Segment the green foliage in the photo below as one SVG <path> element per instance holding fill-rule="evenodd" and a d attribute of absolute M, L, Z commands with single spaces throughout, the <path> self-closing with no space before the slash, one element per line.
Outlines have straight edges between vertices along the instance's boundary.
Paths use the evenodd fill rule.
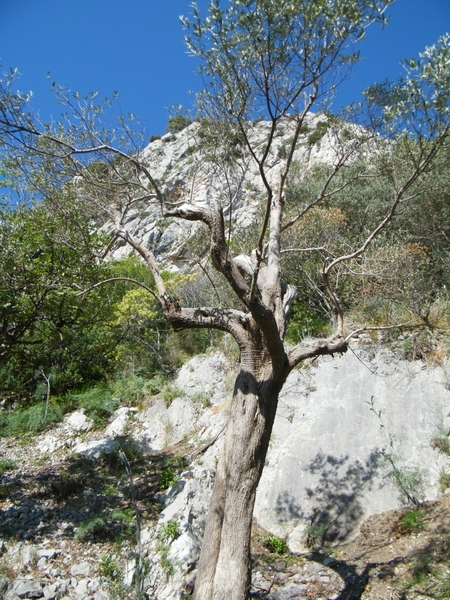
<path fill-rule="evenodd" d="M 170 542 L 178 538 L 180 534 L 180 530 L 178 522 L 176 519 L 171 519 L 162 525 L 161 525 L 158 531 L 158 538 L 165 542 Z"/>
<path fill-rule="evenodd" d="M 99 564 L 101 574 L 105 577 L 112 581 L 121 581 L 122 577 L 121 570 L 119 566 L 116 558 L 110 555 L 104 555 L 100 557 Z"/>
<path fill-rule="evenodd" d="M 443 494 L 450 488 L 450 473 L 449 473 L 444 469 L 443 468 L 440 472 L 439 477 L 439 485 L 440 489 Z"/>
<path fill-rule="evenodd" d="M 281 555 L 288 553 L 288 547 L 286 539 L 278 536 L 267 536 L 264 541 L 264 545 L 270 552 L 275 553 Z"/>
<path fill-rule="evenodd" d="M 396 524 L 394 528 L 394 532 L 399 535 L 403 535 L 420 532 L 425 526 L 424 522 L 425 510 L 417 507 L 412 509 L 407 510 L 401 517 Z"/>
<path fill-rule="evenodd" d="M 193 403 L 198 404 L 203 408 L 207 408 L 210 404 L 210 394 L 206 393 L 207 392 L 199 391 L 201 392 L 197 392 L 190 397 L 190 399 Z"/>
<path fill-rule="evenodd" d="M 201 72 L 208 83 L 201 99 L 208 104 L 209 113 L 223 121 L 251 122 L 257 118 L 268 116 L 277 120 L 288 111 L 301 112 L 300 101 L 333 65 L 336 70 L 357 60 L 357 55 L 350 52 L 346 54 L 341 48 L 349 48 L 363 36 L 365 26 L 375 19 L 382 19 L 382 11 L 391 1 L 373 2 L 349 2 L 341 0 L 332 3 L 306 2 L 301 0 L 245 2 L 241 0 L 232 0 L 223 8 L 217 3 L 211 3 L 206 17 L 202 18 L 197 4 L 193 5 L 193 19 L 183 18 L 183 22 L 189 33 L 186 40 L 189 51 L 202 60 Z"/>
<path fill-rule="evenodd" d="M 97 514 L 82 522 L 78 527 L 75 533 L 75 539 L 82 541 L 87 541 L 91 539 L 95 540 L 103 537 L 106 533 L 107 523 L 103 514 Z"/>
<path fill-rule="evenodd" d="M 412 570 L 413 580 L 416 585 L 422 585 L 426 584 L 430 576 L 433 572 L 433 560 L 431 556 L 426 552 L 418 552 L 414 559 L 413 569 Z"/>
<path fill-rule="evenodd" d="M 31 208 L 18 207 L 15 211 L 0 211 L 0 318 L 3 325 L 0 331 L 0 387 L 1 393 L 31 398 L 41 382 L 36 373 L 43 372 L 51 379 L 52 393 L 60 393 L 82 382 L 101 378 L 108 367 L 111 351 L 116 342 L 113 336 L 106 336 L 105 325 L 109 310 L 109 299 L 101 289 L 93 290 L 89 297 L 91 303 L 79 295 L 78 290 L 90 287 L 105 275 L 107 268 L 98 264 L 94 256 L 102 240 L 89 231 L 88 219 L 79 214 L 71 216 L 78 219 L 78 230 L 70 231 L 70 217 L 63 221 L 43 203 Z"/>
<path fill-rule="evenodd" d="M 158 540 L 155 548 L 160 555 L 160 563 L 167 576 L 170 577 L 174 574 L 175 567 L 172 561 L 168 559 L 168 555 L 171 543 L 180 535 L 180 531 L 178 521 L 174 519 L 171 519 L 159 527 L 157 535 Z"/>
<path fill-rule="evenodd" d="M 147 396 L 156 394 L 155 390 L 159 390 L 156 380 L 149 381 L 139 375 L 131 375 L 126 377 L 122 377 L 112 382 L 111 387 L 113 397 L 117 398 L 117 399 L 121 405 L 136 406 L 140 405 Z"/>
<path fill-rule="evenodd" d="M 75 533 L 75 537 L 78 541 L 85 542 L 91 541 L 95 542 L 110 541 L 121 542 L 125 540 L 135 539 L 134 510 L 130 509 L 111 511 L 110 513 L 98 513 L 80 523 Z"/>
<path fill-rule="evenodd" d="M 439 582 L 438 587 L 436 593 L 437 593 L 436 597 L 440 600 L 448 600 L 449 597 L 450 599 L 450 576 L 448 575 L 447 575 Z"/>
<path fill-rule="evenodd" d="M 179 480 L 179 476 L 182 470 L 186 467 L 186 463 L 183 457 L 170 457 L 165 460 L 164 465 L 159 475 L 159 485 L 160 489 L 164 490 L 174 485 Z"/>
<path fill-rule="evenodd" d="M 167 465 L 161 472 L 159 476 L 159 485 L 161 489 L 166 489 L 173 486 L 178 480 L 179 476 L 176 469 L 173 466 Z"/>
<path fill-rule="evenodd" d="M 174 116 L 170 117 L 166 129 L 166 133 L 170 133 L 175 134 L 180 132 L 193 122 L 184 114 L 179 114 Z"/>
<path fill-rule="evenodd" d="M 14 460 L 10 459 L 0 459 L 0 475 L 1 475 L 8 471 L 13 470 L 17 468 L 17 464 Z"/>
<path fill-rule="evenodd" d="M 113 396 L 110 390 L 105 387 L 95 387 L 89 389 L 84 392 L 77 394 L 73 394 L 68 397 L 72 407 L 84 409 L 87 415 L 93 420 L 94 424 L 98 427 L 104 426 L 106 419 L 116 410 L 119 405 L 119 400 Z"/>
<path fill-rule="evenodd" d="M 167 408 L 168 407 L 169 407 L 172 402 L 177 398 L 183 396 L 183 394 L 182 390 L 173 385 L 168 385 L 168 386 L 164 388 L 162 394 L 163 400 Z"/>
<path fill-rule="evenodd" d="M 16 435 L 24 433 L 35 433 L 41 431 L 49 426 L 58 422 L 62 419 L 63 413 L 61 407 L 51 401 L 48 405 L 45 403 L 39 403 L 22 410 L 12 410 L 5 414 L 0 414 L 0 436 L 4 437 L 10 435 Z"/>
<path fill-rule="evenodd" d="M 308 135 L 307 142 L 310 147 L 320 142 L 327 132 L 329 125 L 327 121 L 319 121 L 316 126 L 313 132 Z"/>
<path fill-rule="evenodd" d="M 306 337 L 314 336 L 322 334 L 327 331 L 328 321 L 321 315 L 309 308 L 308 303 L 306 299 L 299 299 L 293 303 L 291 313 L 292 315 L 289 324 L 286 339 L 290 342 L 295 343 Z"/>
<path fill-rule="evenodd" d="M 100 459 L 111 469 L 116 472 L 120 472 L 124 470 L 124 466 L 122 458 L 124 454 L 127 461 L 132 464 L 143 459 L 144 453 L 141 445 L 136 441 L 125 436 L 122 436 L 116 439 L 116 444 L 114 448 L 111 452 L 103 453 Z"/>
<path fill-rule="evenodd" d="M 450 457 L 450 438 L 446 430 L 441 426 L 436 434 L 433 438 L 431 442 L 432 447 L 436 449 L 440 452 Z"/>
<path fill-rule="evenodd" d="M 330 526 L 329 522 L 320 522 L 316 523 L 310 523 L 306 528 L 304 533 L 306 540 L 306 544 L 309 549 L 314 549 L 322 545 L 326 534 Z"/>

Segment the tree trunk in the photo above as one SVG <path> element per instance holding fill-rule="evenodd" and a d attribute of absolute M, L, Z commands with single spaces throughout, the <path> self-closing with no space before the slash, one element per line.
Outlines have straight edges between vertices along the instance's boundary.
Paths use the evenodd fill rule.
<path fill-rule="evenodd" d="M 277 408 L 278 398 L 282 383 L 274 380 L 271 369 L 259 369 L 256 376 L 242 367 L 236 380 L 231 410 L 222 452 L 218 465 L 214 486 L 207 517 L 194 595 L 195 600 L 244 600 L 248 597 L 250 582 L 250 545 L 252 518 L 256 492 L 264 464 Z M 264 371 L 269 374 L 265 379 Z"/>

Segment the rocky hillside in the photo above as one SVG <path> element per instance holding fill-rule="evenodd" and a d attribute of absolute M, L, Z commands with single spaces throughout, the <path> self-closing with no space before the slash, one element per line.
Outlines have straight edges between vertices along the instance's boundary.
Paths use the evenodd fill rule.
<path fill-rule="evenodd" d="M 377 599 L 424 598 L 431 589 L 437 598 L 447 584 L 448 546 L 448 497 L 439 501 L 439 478 L 449 459 L 432 448 L 433 441 L 447 432 L 450 403 L 445 368 L 400 360 L 392 352 L 361 338 L 346 356 L 321 359 L 293 373 L 285 386 L 256 506 L 253 539 L 253 596 L 273 600 L 292 598 L 354 598 Z M 72 600 L 134 598 L 140 590 L 156 600 L 190 597 L 205 512 L 227 415 L 235 365 L 222 352 L 189 360 L 171 386 L 138 404 L 120 407 L 106 427 L 99 429 L 80 411 L 67 415 L 60 425 L 35 437 L 0 439 L 0 588 L 5 600 L 40 598 Z M 411 513 L 403 511 L 406 493 L 425 503 Z"/>
<path fill-rule="evenodd" d="M 170 199 L 175 202 L 181 198 L 194 198 L 198 206 L 222 207 L 226 223 L 233 225 L 234 238 L 238 238 L 252 222 L 259 206 L 263 185 L 255 163 L 250 157 L 240 156 L 239 167 L 227 160 L 219 168 L 208 154 L 208 149 L 200 145 L 201 136 L 199 123 L 195 122 L 179 132 L 167 134 L 149 144 L 140 160 L 151 168 L 152 175 Z M 129 232 L 153 250 L 159 261 L 171 270 L 184 269 L 189 255 L 188 243 L 201 228 L 200 224 L 186 221 L 166 219 L 162 217 L 159 203 L 147 203 L 130 210 L 123 224 Z M 335 154 L 329 136 L 321 125 L 326 117 L 320 114 L 307 116 L 307 120 L 295 154 L 296 168 L 304 172 L 319 164 L 330 164 Z M 286 118 L 284 129 L 280 129 L 266 163 L 268 179 L 277 177 L 285 158 L 286 148 L 293 133 L 293 124 Z M 252 143 L 257 147 L 266 142 L 269 123 L 262 121 L 255 123 L 251 131 Z M 131 251 L 123 244 L 113 255 L 118 257 Z"/>

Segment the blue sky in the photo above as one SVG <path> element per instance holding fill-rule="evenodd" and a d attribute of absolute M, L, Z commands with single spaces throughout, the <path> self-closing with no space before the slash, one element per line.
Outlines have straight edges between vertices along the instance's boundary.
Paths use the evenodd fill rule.
<path fill-rule="evenodd" d="M 182 28 L 178 18 L 180 14 L 189 14 L 189 0 L 0 0 L 0 63 L 4 69 L 15 66 L 22 74 L 17 87 L 23 91 L 34 91 L 33 106 L 46 121 L 50 115 L 58 117 L 59 109 L 49 91 L 50 83 L 46 76 L 49 71 L 51 79 L 83 94 L 97 90 L 101 96 L 112 96 L 114 89 L 119 92 L 122 111 L 136 113 L 150 134 L 164 133 L 168 118 L 167 107 L 177 104 L 189 107 L 193 101 L 189 91 L 201 88 L 201 79 L 195 75 L 196 63 L 185 51 Z M 371 83 L 397 77 L 402 71 L 398 61 L 414 56 L 437 40 L 439 36 L 450 30 L 450 0 L 398 0 L 389 11 L 391 22 L 383 31 L 377 26 L 368 31 L 368 39 L 360 46 L 363 58 L 354 74 L 340 92 L 341 105 L 359 99 L 360 92 Z"/>

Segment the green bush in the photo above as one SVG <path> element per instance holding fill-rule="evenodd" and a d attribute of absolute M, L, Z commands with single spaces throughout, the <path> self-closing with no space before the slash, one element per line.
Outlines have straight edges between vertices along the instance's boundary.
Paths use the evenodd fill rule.
<path fill-rule="evenodd" d="M 421 508 L 414 508 L 406 511 L 398 521 L 394 528 L 394 532 L 399 535 L 404 535 L 417 532 L 422 530 L 425 526 L 424 522 L 425 510 Z"/>
<path fill-rule="evenodd" d="M 450 488 L 450 473 L 449 473 L 444 469 L 442 469 L 439 476 L 439 484 L 441 492 L 445 494 L 446 490 Z"/>
<path fill-rule="evenodd" d="M 149 389 L 152 390 L 152 385 L 144 377 L 137 375 L 133 375 L 126 377 L 122 377 L 114 382 L 111 386 L 113 396 L 122 404 L 134 406 L 138 405 L 145 399 Z"/>
<path fill-rule="evenodd" d="M 33 433 L 41 431 L 52 424 L 61 421 L 63 414 L 61 407 L 52 402 L 48 403 L 42 402 L 21 410 L 15 410 L 1 416 L 0 421 L 0 436 L 4 437 L 10 435 L 15 435 L 28 432 Z"/>
<path fill-rule="evenodd" d="M 117 438 L 117 446 L 110 452 L 101 454 L 102 461 L 109 467 L 116 472 L 124 469 L 124 465 L 121 456 L 124 455 L 130 464 L 141 460 L 144 455 L 142 447 L 139 443 L 134 440 L 124 436 Z"/>
<path fill-rule="evenodd" d="M 288 553 L 288 547 L 286 539 L 278 536 L 268 536 L 264 541 L 264 545 L 270 552 L 275 553 L 281 555 Z"/>
<path fill-rule="evenodd" d="M 96 539 L 104 537 L 106 531 L 107 525 L 106 521 L 103 515 L 98 514 L 80 523 L 76 531 L 75 535 L 75 539 L 82 541 L 86 541 L 90 539 Z"/>
<path fill-rule="evenodd" d="M 166 133 L 170 133 L 175 134 L 180 132 L 193 122 L 185 115 L 180 114 L 170 117 L 166 129 Z"/>
<path fill-rule="evenodd" d="M 180 533 L 179 525 L 177 520 L 171 519 L 161 526 L 158 531 L 158 538 L 164 542 L 169 542 L 174 540 L 179 537 Z"/>
<path fill-rule="evenodd" d="M 105 541 L 114 541 L 119 543 L 125 540 L 130 540 L 134 541 L 135 534 L 134 517 L 134 511 L 131 509 L 124 509 L 106 513 L 99 513 L 80 523 L 75 534 L 76 539 L 83 542 L 88 541 L 98 542 Z"/>
<path fill-rule="evenodd" d="M 117 562 L 116 558 L 109 555 L 104 555 L 100 557 L 99 564 L 101 574 L 105 577 L 112 581 L 121 581 L 122 577 L 121 570 Z"/>
<path fill-rule="evenodd" d="M 179 476 L 175 468 L 169 465 L 162 470 L 159 476 L 159 485 L 161 489 L 166 489 L 173 486 L 178 480 Z"/>
<path fill-rule="evenodd" d="M 89 389 L 82 393 L 69 395 L 69 398 L 73 406 L 84 409 L 86 413 L 93 421 L 96 427 L 100 427 L 104 425 L 106 419 L 119 407 L 119 401 L 117 398 L 113 397 L 111 391 L 105 387 L 95 387 Z"/>

